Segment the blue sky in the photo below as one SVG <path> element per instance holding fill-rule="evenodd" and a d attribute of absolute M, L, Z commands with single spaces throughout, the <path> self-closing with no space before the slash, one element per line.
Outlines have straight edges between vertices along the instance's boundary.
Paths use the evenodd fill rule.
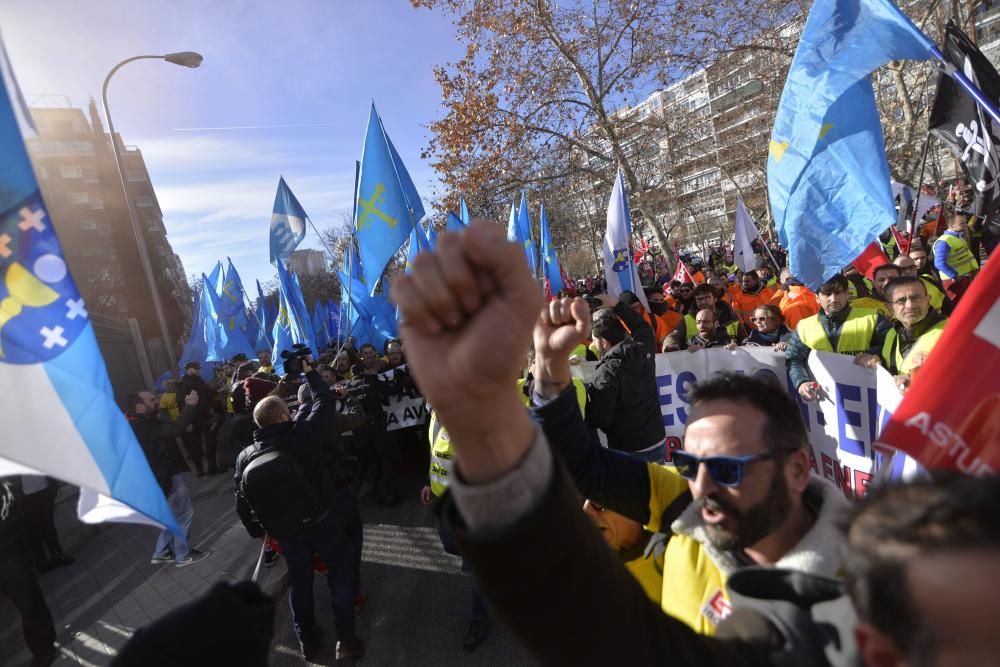
<path fill-rule="evenodd" d="M 168 236 L 190 275 L 210 271 L 216 259 L 230 255 L 250 291 L 255 277 L 265 281 L 274 275 L 268 260 L 268 224 L 279 175 L 283 175 L 318 228 L 336 226 L 351 207 L 355 160 L 359 159 L 370 101 L 374 99 L 389 133 L 425 201 L 435 176 L 419 156 L 429 137 L 425 125 L 440 114 L 440 91 L 432 76 L 434 66 L 458 59 L 462 52 L 449 19 L 440 13 L 413 9 L 408 0 L 285 0 L 280 3 L 232 0 L 154 2 L 131 0 L 4 0 L 0 5 L 0 26 L 15 73 L 30 104 L 35 94 L 66 95 L 74 106 L 85 108 L 90 96 L 99 99 L 104 76 L 116 62 L 133 55 L 195 50 L 206 58 L 200 69 L 191 70 L 159 61 L 141 61 L 125 66 L 112 80 L 109 96 L 116 127 L 127 143 L 141 147 L 163 210 Z M 321 247 L 311 229 L 301 247 Z"/>

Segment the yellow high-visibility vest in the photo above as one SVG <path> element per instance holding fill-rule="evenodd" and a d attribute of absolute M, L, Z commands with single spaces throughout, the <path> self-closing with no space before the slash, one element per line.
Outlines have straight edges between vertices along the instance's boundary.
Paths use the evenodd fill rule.
<path fill-rule="evenodd" d="M 866 352 L 871 345 L 872 338 L 875 332 L 878 314 L 875 310 L 860 308 L 852 308 L 847 317 L 842 327 L 836 350 L 834 350 L 825 330 L 817 315 L 801 320 L 796 330 L 801 341 L 808 347 L 816 351 L 836 352 L 841 354 L 856 355 Z"/>
<path fill-rule="evenodd" d="M 931 306 L 936 310 L 940 311 L 943 305 L 944 299 L 944 295 L 940 288 L 930 279 L 925 276 L 919 276 L 925 285 Z"/>
<path fill-rule="evenodd" d="M 438 420 L 436 413 L 431 411 L 429 431 L 431 447 L 429 478 L 431 490 L 436 497 L 440 497 L 444 495 L 448 487 L 453 464 L 453 449 L 447 432 Z"/>
<path fill-rule="evenodd" d="M 972 254 L 965 240 L 957 237 L 946 234 L 940 237 L 937 242 L 942 242 L 950 248 L 946 260 L 947 265 L 955 272 L 957 277 L 962 277 L 980 269 L 978 263 Z M 951 279 L 943 273 L 939 272 L 939 276 L 943 280 Z"/>
<path fill-rule="evenodd" d="M 687 337 L 689 338 L 697 334 L 697 325 L 694 316 L 690 315 L 685 315 L 686 333 Z M 737 319 L 725 326 L 724 328 L 728 335 L 735 340 L 738 336 L 739 332 L 739 320 Z"/>
<path fill-rule="evenodd" d="M 888 332 L 880 355 L 885 366 L 893 375 L 908 375 L 914 368 L 914 361 L 919 353 L 929 353 L 941 337 L 947 320 L 942 320 L 918 338 L 904 359 L 899 347 L 898 342 L 898 332 L 894 329 Z"/>

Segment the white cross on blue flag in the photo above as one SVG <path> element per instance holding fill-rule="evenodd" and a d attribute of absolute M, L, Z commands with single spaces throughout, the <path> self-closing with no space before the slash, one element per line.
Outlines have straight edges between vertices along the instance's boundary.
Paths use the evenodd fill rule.
<path fill-rule="evenodd" d="M 48 475 L 81 487 L 78 515 L 85 522 L 117 521 L 147 523 L 181 533 L 130 426 L 116 403 L 85 305 L 70 274 L 25 150 L 21 127 L 31 131 L 3 47 L 0 42 L 0 209 L 0 386 L 18 389 L 6 392 L 0 406 L 3 435 L 0 439 L 0 476 L 19 474 Z"/>

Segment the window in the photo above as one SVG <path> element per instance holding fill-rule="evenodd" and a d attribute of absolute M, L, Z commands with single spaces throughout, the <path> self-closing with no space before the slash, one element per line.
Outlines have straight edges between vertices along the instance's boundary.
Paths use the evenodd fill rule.
<path fill-rule="evenodd" d="M 95 220 L 91 219 L 86 219 L 81 221 L 80 225 L 81 229 L 86 230 L 97 230 L 97 224 Z"/>
<path fill-rule="evenodd" d="M 86 192 L 70 192 L 65 195 L 70 204 L 79 205 L 84 205 L 90 202 L 89 194 Z"/>
<path fill-rule="evenodd" d="M 153 202 L 151 197 L 144 195 L 134 197 L 134 202 L 137 207 L 149 207 L 153 206 Z"/>
<path fill-rule="evenodd" d="M 52 129 L 54 134 L 81 134 L 80 128 L 78 124 L 72 121 L 62 120 L 54 120 L 52 123 Z"/>
<path fill-rule="evenodd" d="M 68 179 L 83 178 L 83 171 L 82 167 L 74 165 L 59 165 L 59 172 L 62 178 Z"/>
<path fill-rule="evenodd" d="M 89 141 L 39 141 L 33 143 L 34 152 L 45 155 L 93 155 L 93 144 Z"/>
<path fill-rule="evenodd" d="M 94 197 L 90 199 L 90 208 L 94 210 L 103 210 L 104 208 L 103 200 L 98 197 Z"/>
<path fill-rule="evenodd" d="M 125 172 L 127 180 L 131 182 L 144 181 L 146 180 L 145 174 L 138 170 L 134 170 L 126 169 Z"/>
<path fill-rule="evenodd" d="M 44 180 L 48 180 L 48 172 L 47 168 L 43 166 L 39 166 L 38 169 L 38 173 L 40 178 Z"/>
<path fill-rule="evenodd" d="M 95 167 L 85 167 L 83 170 L 83 183 L 99 183 L 98 173 Z"/>

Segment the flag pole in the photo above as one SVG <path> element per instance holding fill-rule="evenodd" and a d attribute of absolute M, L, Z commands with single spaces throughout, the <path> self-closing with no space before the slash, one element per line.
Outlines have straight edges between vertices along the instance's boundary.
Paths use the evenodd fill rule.
<path fill-rule="evenodd" d="M 929 146 L 931 138 L 931 134 L 929 131 L 925 139 L 922 151 L 920 174 L 917 183 L 917 190 L 914 202 L 914 208 L 910 227 L 907 231 L 907 252 L 912 245 L 913 233 L 916 228 L 917 220 L 916 221 L 918 211 L 926 165 Z"/>
<path fill-rule="evenodd" d="M 758 227 L 756 230 L 758 240 L 759 240 L 770 258 L 773 266 L 780 272 L 781 268 L 778 264 L 760 232 Z M 755 229 L 757 226 L 757 222 L 753 215 L 743 201 L 743 206 L 754 223 Z M 735 238 L 734 240 L 734 255 L 735 253 Z M 742 197 L 738 196 L 740 201 L 742 202 Z"/>
<path fill-rule="evenodd" d="M 355 183 L 351 226 L 349 236 L 348 293 L 346 324 L 347 328 L 345 332 L 344 324 L 345 320 L 343 313 L 343 306 L 341 309 L 341 317 L 338 335 L 343 339 L 334 359 L 338 357 L 346 346 L 346 342 L 350 332 L 350 325 L 352 302 L 353 270 L 354 257 L 355 253 L 355 229 L 358 201 L 358 194 L 360 171 L 360 161 L 355 161 Z"/>
<path fill-rule="evenodd" d="M 996 107 L 968 78 L 963 72 L 950 62 L 942 52 L 938 49 L 936 45 L 931 45 L 931 52 L 934 57 L 943 64 L 944 72 L 953 79 L 973 97 L 979 107 L 984 111 L 989 114 L 995 123 L 1000 123 L 1000 112 Z"/>

